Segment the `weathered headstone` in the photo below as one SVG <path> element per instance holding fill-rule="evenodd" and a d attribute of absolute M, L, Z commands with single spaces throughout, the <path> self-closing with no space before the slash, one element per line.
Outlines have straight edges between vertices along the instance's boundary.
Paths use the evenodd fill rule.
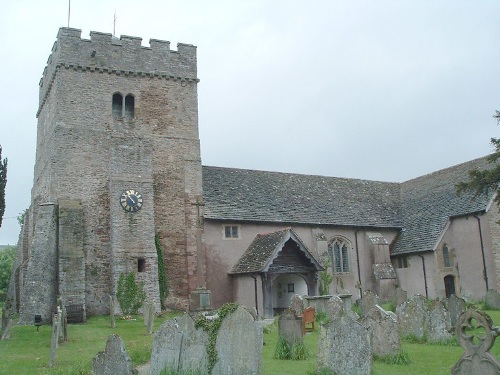
<path fill-rule="evenodd" d="M 448 299 L 447 309 L 448 311 L 449 317 L 450 319 L 451 327 L 455 327 L 458 320 L 458 319 L 462 313 L 466 311 L 466 304 L 465 300 L 459 297 L 458 297 L 454 294 L 452 294 Z"/>
<path fill-rule="evenodd" d="M 427 307 L 425 298 L 420 295 L 415 295 L 408 300 L 396 308 L 400 338 L 401 337 L 414 336 L 415 338 L 422 339 L 425 334 L 425 328 L 427 316 Z"/>
<path fill-rule="evenodd" d="M 450 340 L 452 336 L 451 331 L 450 321 L 447 310 L 442 302 L 437 300 L 433 300 L 430 304 L 428 308 L 427 336 L 429 342 L 445 342 Z"/>
<path fill-rule="evenodd" d="M 9 298 L 2 309 L 1 329 L 0 332 L 0 340 L 5 340 L 10 338 L 10 332 L 13 322 L 11 318 L 12 312 L 12 306 L 11 299 Z"/>
<path fill-rule="evenodd" d="M 406 301 L 408 299 L 406 291 L 398 287 L 395 290 L 392 301 L 395 307 L 396 307 L 400 305 Z"/>
<path fill-rule="evenodd" d="M 345 315 L 333 319 L 329 322 L 320 326 L 319 331 L 317 359 L 317 368 L 319 372 L 324 369 L 332 371 L 338 375 L 371 375 L 372 359 L 370 337 L 370 333 L 369 329 Z"/>
<path fill-rule="evenodd" d="M 119 335 L 113 334 L 108 338 L 104 352 L 99 352 L 94 358 L 92 362 L 92 374 L 97 375 L 114 375 L 118 374 L 123 375 L 130 375 L 134 374 L 134 371 L 131 360 L 125 348 L 123 341 Z"/>
<path fill-rule="evenodd" d="M 207 349 L 208 339 L 208 334 L 201 329 L 196 329 L 193 320 L 188 314 L 184 314 L 182 317 L 167 321 L 155 332 L 151 359 L 150 372 L 151 375 L 159 375 L 164 369 L 174 372 L 180 372 L 184 371 L 186 373 L 198 371 L 203 374 L 207 373 L 208 365 Z"/>
<path fill-rule="evenodd" d="M 144 302 L 142 309 L 144 324 L 145 327 L 148 327 L 148 321 L 150 314 L 149 310 L 150 306 L 151 305 L 147 302 Z"/>
<path fill-rule="evenodd" d="M 500 363 L 489 351 L 493 345 L 498 334 L 498 327 L 493 327 L 493 323 L 490 317 L 483 312 L 476 310 L 468 310 L 460 316 L 456 326 L 456 335 L 457 339 L 464 350 L 464 353 L 451 370 L 451 375 L 474 375 L 478 374 L 485 375 L 496 375 L 500 374 Z M 482 328 L 482 332 L 478 332 L 478 328 Z"/>
<path fill-rule="evenodd" d="M 500 309 L 500 295 L 496 290 L 492 289 L 491 289 L 487 291 L 485 298 L 485 302 L 488 307 L 496 309 Z"/>
<path fill-rule="evenodd" d="M 59 331 L 58 325 L 58 321 L 57 314 L 53 314 L 52 322 L 52 328 L 51 345 L 50 350 L 49 367 L 53 367 L 55 365 L 56 353 L 56 349 L 58 346 L 58 334 L 59 336 L 58 329 Z"/>
<path fill-rule="evenodd" d="M 302 318 L 297 316 L 291 308 L 286 310 L 280 317 L 278 323 L 279 332 L 279 336 L 284 338 L 291 346 L 295 343 L 302 343 L 303 339 Z"/>
<path fill-rule="evenodd" d="M 381 302 L 376 294 L 369 290 L 368 290 L 364 292 L 362 297 L 360 301 L 361 311 L 362 316 L 365 316 L 374 306 L 379 304 Z"/>
<path fill-rule="evenodd" d="M 378 305 L 376 305 L 365 316 L 360 319 L 361 324 L 370 329 L 372 350 L 373 354 L 378 356 L 395 355 L 401 350 L 401 342 L 398 330 L 397 318 L 395 314 L 391 312 L 387 312 Z"/>
<path fill-rule="evenodd" d="M 304 302 L 301 296 L 297 294 L 294 294 L 292 297 L 290 305 L 290 309 L 291 309 L 296 313 L 294 314 L 299 315 L 303 313 L 304 307 Z"/>
<path fill-rule="evenodd" d="M 344 308 L 344 304 L 341 298 L 337 296 L 332 296 L 327 302 L 325 306 L 325 311 L 327 315 L 330 319 L 339 317 L 341 316 L 345 313 Z"/>
<path fill-rule="evenodd" d="M 216 347 L 218 358 L 211 375 L 246 374 L 262 374 L 262 357 L 263 335 L 261 326 L 256 323 L 250 313 L 240 306 L 236 310 L 225 317 L 220 327 L 216 342 Z"/>
<path fill-rule="evenodd" d="M 149 303 L 148 314 L 148 319 L 147 330 L 149 335 L 151 335 L 153 332 L 154 325 L 155 311 L 155 307 L 153 302 L 151 302 Z"/>

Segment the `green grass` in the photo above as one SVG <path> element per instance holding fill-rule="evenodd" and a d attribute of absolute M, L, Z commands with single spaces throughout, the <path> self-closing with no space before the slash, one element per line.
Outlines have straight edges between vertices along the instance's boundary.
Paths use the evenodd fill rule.
<path fill-rule="evenodd" d="M 109 316 L 89 318 L 87 325 L 69 325 L 69 341 L 62 344 L 57 350 L 56 367 L 48 368 L 50 350 L 51 326 L 42 326 L 38 334 L 34 326 L 13 326 L 10 340 L 0 342 L 0 374 L 20 374 L 24 375 L 37 374 L 76 374 L 85 375 L 90 374 L 91 360 L 100 351 L 104 350 L 107 338 L 114 333 L 120 335 L 125 342 L 125 346 L 135 366 L 149 362 L 152 344 L 152 336 L 148 336 L 141 317 L 134 321 L 116 320 L 117 328 L 110 328 Z M 436 375 L 449 374 L 451 368 L 464 351 L 458 345 L 435 345 L 403 341 L 402 350 L 411 363 L 407 364 L 389 364 L 381 360 L 374 360 L 372 375 L 398 375 L 403 373 L 409 375 L 431 374 Z M 264 334 L 263 361 L 263 375 L 287 374 L 292 375 L 316 374 L 316 360 L 318 331 L 308 334 L 304 337 L 304 345 L 309 355 L 305 360 L 280 360 L 273 358 L 278 340 L 278 329 L 276 325 L 271 325 Z M 500 311 L 487 311 L 495 323 L 500 324 Z M 500 338 L 490 352 L 500 359 Z M 159 327 L 168 316 L 155 320 L 155 330 Z"/>

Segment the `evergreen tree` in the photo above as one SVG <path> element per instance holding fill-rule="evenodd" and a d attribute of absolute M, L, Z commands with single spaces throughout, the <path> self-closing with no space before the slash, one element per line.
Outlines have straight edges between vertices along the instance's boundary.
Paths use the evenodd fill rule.
<path fill-rule="evenodd" d="M 7 159 L 2 160 L 2 148 L 0 144 L 0 228 L 2 225 L 2 221 L 5 209 L 5 189 L 7 181 Z"/>
<path fill-rule="evenodd" d="M 496 163 L 500 157 L 500 138 L 491 138 L 491 143 L 495 150 L 488 158 L 488 162 L 492 164 L 492 169 L 480 170 L 476 169 L 469 171 L 469 180 L 465 182 L 462 182 L 456 185 L 456 189 L 458 193 L 465 191 L 471 191 L 478 195 L 485 193 L 497 192 L 500 193 L 500 163 Z M 492 117 L 496 118 L 498 124 L 500 125 L 500 111 L 494 111 L 497 113 Z M 500 194 L 497 194 L 495 201 L 500 207 Z"/>

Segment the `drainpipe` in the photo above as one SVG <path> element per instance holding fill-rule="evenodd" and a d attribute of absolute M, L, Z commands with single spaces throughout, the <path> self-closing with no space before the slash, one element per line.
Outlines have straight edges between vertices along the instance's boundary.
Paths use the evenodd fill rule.
<path fill-rule="evenodd" d="M 489 289 L 488 282 L 488 277 L 486 265 L 484 249 L 483 237 L 482 236 L 481 223 L 480 219 L 477 215 L 473 215 L 477 220 L 478 224 L 478 228 L 480 240 L 481 249 L 483 266 L 483 276 L 485 281 L 486 287 L 486 291 L 490 290 Z"/>
<path fill-rule="evenodd" d="M 360 297 L 362 300 L 362 294 L 363 296 L 362 289 L 361 279 L 360 266 L 359 252 L 358 245 L 358 233 L 360 229 L 358 227 L 355 232 L 355 242 L 357 261 L 358 280 L 359 283 Z"/>
<path fill-rule="evenodd" d="M 423 256 L 419 254 L 417 254 L 422 260 L 423 272 L 424 279 L 425 291 L 426 297 L 428 300 L 428 290 L 426 274 L 425 260 Z"/>
<path fill-rule="evenodd" d="M 255 303 L 255 307 L 257 315 L 258 318 L 259 316 L 258 302 L 257 287 L 257 277 L 252 274 L 249 275 L 254 279 L 254 285 Z"/>

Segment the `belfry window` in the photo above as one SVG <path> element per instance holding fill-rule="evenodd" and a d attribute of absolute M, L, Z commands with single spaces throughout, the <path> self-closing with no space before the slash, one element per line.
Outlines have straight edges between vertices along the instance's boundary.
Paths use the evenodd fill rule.
<path fill-rule="evenodd" d="M 124 99 L 122 94 L 118 93 L 114 93 L 112 99 L 112 113 L 113 117 L 123 117 L 127 119 L 131 119 L 134 118 L 135 110 L 135 97 L 131 94 L 127 94 Z"/>
<path fill-rule="evenodd" d="M 350 272 L 349 253 L 349 247 L 347 243 L 343 239 L 339 238 L 333 238 L 328 244 L 328 252 L 330 256 L 332 268 L 334 273 L 346 273 Z"/>
<path fill-rule="evenodd" d="M 112 99 L 112 111 L 113 117 L 121 117 L 122 115 L 123 102 L 123 98 L 121 94 L 119 93 L 114 93 Z"/>
<path fill-rule="evenodd" d="M 138 272 L 145 272 L 146 270 L 146 260 L 143 258 L 138 258 L 137 261 L 138 261 L 137 264 L 138 268 L 137 269 Z"/>

